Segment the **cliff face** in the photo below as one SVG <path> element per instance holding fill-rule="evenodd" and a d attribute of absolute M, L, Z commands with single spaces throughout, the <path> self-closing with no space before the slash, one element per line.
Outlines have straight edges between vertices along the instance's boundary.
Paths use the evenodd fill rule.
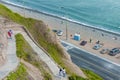
<path fill-rule="evenodd" d="M 1 65 L 5 62 L 6 58 L 7 45 L 7 38 L 5 29 L 1 26 L 0 27 L 0 65 Z"/>

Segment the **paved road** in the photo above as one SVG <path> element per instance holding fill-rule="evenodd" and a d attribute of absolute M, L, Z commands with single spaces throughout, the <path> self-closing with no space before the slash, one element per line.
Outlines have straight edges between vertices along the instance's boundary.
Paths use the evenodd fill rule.
<path fill-rule="evenodd" d="M 16 55 L 16 48 L 15 39 L 13 36 L 13 39 L 8 39 L 8 44 L 7 51 L 6 55 L 7 59 L 6 63 L 2 66 L 0 68 L 0 80 L 7 76 L 10 72 L 16 69 L 18 64 L 19 64 L 19 61 Z"/>
<path fill-rule="evenodd" d="M 71 55 L 72 61 L 79 66 L 83 68 L 85 68 L 91 70 L 99 75 L 105 80 L 120 80 L 120 66 L 112 63 L 108 61 L 93 55 L 92 55 L 89 53 L 79 49 L 76 47 L 68 43 L 62 41 L 61 44 L 62 42 L 62 44 L 70 55 Z"/>

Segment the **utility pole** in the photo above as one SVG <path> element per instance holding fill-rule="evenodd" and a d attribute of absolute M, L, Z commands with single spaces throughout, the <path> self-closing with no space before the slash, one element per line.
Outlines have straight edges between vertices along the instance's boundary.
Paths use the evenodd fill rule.
<path fill-rule="evenodd" d="M 23 0 L 22 4 L 23 2 L 23 8 L 24 14 L 23 15 L 25 18 L 25 4 Z"/>
<path fill-rule="evenodd" d="M 17 0 L 17 2 L 21 3 L 23 8 L 22 7 L 23 11 L 23 17 L 25 17 L 25 2 L 23 1 Z"/>
<path fill-rule="evenodd" d="M 67 24 L 67 20 L 65 20 L 65 24 L 66 30 L 66 40 L 68 40 L 68 29 Z M 64 7 L 61 7 L 61 8 L 64 12 L 64 16 L 68 17 L 67 16 L 67 15 L 64 9 Z"/>
<path fill-rule="evenodd" d="M 66 40 L 68 40 L 68 32 L 67 23 L 67 19 L 66 21 Z"/>

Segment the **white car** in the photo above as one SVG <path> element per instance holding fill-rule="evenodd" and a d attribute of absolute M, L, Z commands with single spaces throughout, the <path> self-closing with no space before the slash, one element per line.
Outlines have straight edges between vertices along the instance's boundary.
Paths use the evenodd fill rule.
<path fill-rule="evenodd" d="M 92 48 L 95 50 L 101 49 L 100 48 L 104 45 L 102 44 L 94 44 L 96 45 Z"/>
<path fill-rule="evenodd" d="M 57 34 L 58 36 L 62 36 L 63 35 L 63 31 L 59 30 L 58 29 Z"/>

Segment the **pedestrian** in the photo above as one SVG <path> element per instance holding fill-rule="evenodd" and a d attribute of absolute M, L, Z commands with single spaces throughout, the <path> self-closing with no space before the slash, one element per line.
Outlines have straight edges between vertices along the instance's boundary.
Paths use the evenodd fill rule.
<path fill-rule="evenodd" d="M 103 32 L 102 35 L 103 36 L 104 36 Z"/>
<path fill-rule="evenodd" d="M 9 38 L 11 38 L 11 34 L 9 30 L 8 33 Z"/>
<path fill-rule="evenodd" d="M 99 39 L 96 43 L 97 44 L 101 43 L 100 42 Z"/>
<path fill-rule="evenodd" d="M 66 72 L 65 68 L 63 68 L 62 73 L 63 73 L 63 77 L 66 77 Z"/>
<path fill-rule="evenodd" d="M 62 76 L 62 68 L 60 68 L 59 71 L 59 76 Z"/>
<path fill-rule="evenodd" d="M 92 40 L 90 37 L 90 42 L 91 44 Z"/>
<path fill-rule="evenodd" d="M 12 30 L 11 30 L 8 31 L 11 33 L 12 36 L 13 32 Z"/>
<path fill-rule="evenodd" d="M 9 38 L 13 39 L 12 38 L 13 31 L 11 30 L 9 30 L 11 37 Z"/>
<path fill-rule="evenodd" d="M 70 36 L 72 39 L 72 34 Z"/>

